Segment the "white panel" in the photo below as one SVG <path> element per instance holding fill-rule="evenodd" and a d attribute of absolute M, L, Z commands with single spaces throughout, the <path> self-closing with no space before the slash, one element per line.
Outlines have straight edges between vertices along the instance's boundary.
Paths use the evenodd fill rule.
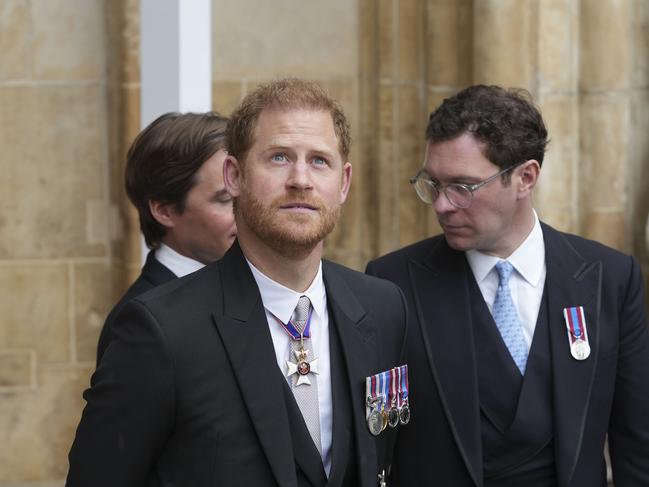
<path fill-rule="evenodd" d="M 206 111 L 211 110 L 211 0 L 186 0 L 181 2 L 180 13 L 180 111 Z"/>
<path fill-rule="evenodd" d="M 140 0 L 141 40 L 140 50 L 141 66 L 141 107 L 140 124 L 142 129 L 163 113 L 171 111 L 194 111 L 198 112 L 211 110 L 211 15 L 210 0 Z M 147 249 L 142 238 L 142 262 L 145 260 Z"/>

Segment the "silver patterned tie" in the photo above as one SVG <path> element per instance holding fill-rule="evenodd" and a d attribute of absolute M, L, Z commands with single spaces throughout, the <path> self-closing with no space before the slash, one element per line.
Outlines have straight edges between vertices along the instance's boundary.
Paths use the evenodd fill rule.
<path fill-rule="evenodd" d="M 309 383 L 303 383 L 298 385 L 299 374 L 294 374 L 289 377 L 292 391 L 304 419 L 309 432 L 320 454 L 322 454 L 322 450 L 320 436 L 320 420 L 317 381 L 314 373 L 309 373 L 310 379 Z M 294 311 L 291 321 L 301 333 L 305 328 L 311 306 L 310 299 L 306 296 L 301 296 Z M 302 346 L 300 340 L 291 340 L 291 344 L 289 354 L 289 362 L 296 359 L 296 352 L 300 351 Z M 304 338 L 303 342 L 304 350 L 308 353 L 307 357 L 310 362 L 315 360 L 314 354 L 310 338 Z"/>
<path fill-rule="evenodd" d="M 513 270 L 513 266 L 507 261 L 500 261 L 495 266 L 499 276 L 499 284 L 496 296 L 494 301 L 492 314 L 495 322 L 506 346 L 519 370 L 524 376 L 528 355 L 528 349 L 523 334 L 522 326 L 520 321 L 516 307 L 511 296 L 509 284 L 509 279 Z"/>

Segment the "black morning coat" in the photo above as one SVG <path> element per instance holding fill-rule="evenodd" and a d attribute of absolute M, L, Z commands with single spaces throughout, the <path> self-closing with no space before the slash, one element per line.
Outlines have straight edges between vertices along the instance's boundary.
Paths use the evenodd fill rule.
<path fill-rule="evenodd" d="M 112 338 L 84 395 L 87 402 L 69 457 L 68 487 L 217 486 L 285 487 L 339 485 L 375 487 L 380 473 L 389 471 L 395 429 L 372 437 L 365 422 L 365 377 L 402 364 L 407 321 L 403 295 L 395 285 L 323 260 L 323 276 L 327 295 L 331 337 L 333 415 L 332 466 L 328 482 L 313 442 L 304 441 L 308 433 L 277 361 L 260 293 L 237 242 L 221 260 L 192 274 L 163 285 L 128 302 L 115 319 Z"/>
<path fill-rule="evenodd" d="M 603 452 L 607 433 L 616 487 L 649 486 L 649 334 L 642 277 L 638 264 L 633 258 L 595 242 L 560 232 L 542 223 L 546 254 L 545 298 L 547 305 L 548 352 L 551 358 L 548 379 L 552 442 L 556 483 L 559 487 L 597 487 L 606 485 L 606 472 Z M 482 344 L 476 343 L 470 289 L 476 284 L 464 253 L 451 249 L 442 235 L 419 242 L 371 262 L 366 270 L 369 274 L 388 279 L 399 285 L 405 294 L 409 310 L 408 343 L 412 420 L 398 435 L 393 466 L 393 486 L 481 487 L 485 485 L 505 485 L 485 482 L 479 387 L 476 352 Z M 579 361 L 571 356 L 563 309 L 583 305 L 591 351 L 587 359 Z"/>

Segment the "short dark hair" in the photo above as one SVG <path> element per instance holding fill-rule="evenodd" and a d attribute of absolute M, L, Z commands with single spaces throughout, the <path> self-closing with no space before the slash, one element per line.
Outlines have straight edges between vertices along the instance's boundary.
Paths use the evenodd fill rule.
<path fill-rule="evenodd" d="M 288 78 L 270 82 L 260 86 L 244 98 L 237 109 L 231 115 L 227 133 L 227 145 L 229 153 L 242 163 L 253 143 L 253 132 L 258 118 L 261 112 L 266 109 L 305 109 L 322 110 L 330 113 L 334 124 L 334 130 L 338 140 L 338 149 L 345 162 L 349 156 L 351 144 L 350 127 L 345 115 L 339 104 L 329 96 L 325 90 L 315 82 L 292 78 Z"/>
<path fill-rule="evenodd" d="M 166 230 L 152 215 L 149 208 L 149 201 L 156 201 L 166 204 L 173 204 L 179 212 L 184 211 L 186 196 L 196 182 L 195 175 L 205 162 L 220 149 L 225 148 L 225 133 L 228 119 L 215 112 L 182 114 L 173 112 L 160 116 L 139 133 L 128 151 L 125 178 L 126 193 L 138 212 L 141 230 L 149 248 L 158 248 Z"/>
<path fill-rule="evenodd" d="M 483 154 L 489 161 L 503 169 L 533 159 L 542 165 L 545 150 L 548 143 L 546 128 L 539 110 L 532 101 L 531 95 L 524 89 L 507 89 L 497 86 L 476 85 L 467 88 L 447 99 L 430 115 L 426 131 L 426 139 L 430 142 L 444 142 L 468 133 L 475 137 L 483 146 Z M 509 173 L 505 173 L 504 180 L 508 180 Z"/>

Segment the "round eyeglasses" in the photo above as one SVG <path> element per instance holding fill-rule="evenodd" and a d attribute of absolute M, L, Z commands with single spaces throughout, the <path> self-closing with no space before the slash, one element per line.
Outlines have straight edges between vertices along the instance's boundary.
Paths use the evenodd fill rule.
<path fill-rule="evenodd" d="M 484 180 L 474 184 L 454 183 L 443 185 L 436 181 L 432 180 L 426 171 L 422 169 L 413 177 L 409 179 L 420 199 L 425 203 L 431 205 L 438 199 L 441 192 L 443 192 L 450 204 L 459 209 L 465 209 L 471 206 L 473 198 L 473 193 L 502 175 L 522 164 L 520 163 L 508 167 Z"/>

